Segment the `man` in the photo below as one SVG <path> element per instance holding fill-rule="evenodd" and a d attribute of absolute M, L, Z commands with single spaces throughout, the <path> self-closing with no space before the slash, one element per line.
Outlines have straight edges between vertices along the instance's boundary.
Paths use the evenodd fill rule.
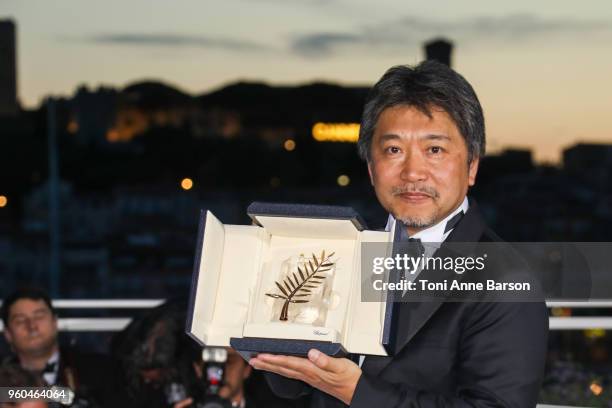
<path fill-rule="evenodd" d="M 57 364 L 59 356 L 59 351 L 57 341 L 57 317 L 48 297 L 44 292 L 34 289 L 26 289 L 11 294 L 4 300 L 2 310 L 2 317 L 5 328 L 4 332 L 5 338 L 16 356 L 19 363 L 23 369 L 33 373 L 39 373 L 47 384 L 55 384 L 58 376 Z"/>
<path fill-rule="evenodd" d="M 8 361 L 18 364 L 25 370 L 37 376 L 47 385 L 67 386 L 74 391 L 77 397 L 100 403 L 111 399 L 117 392 L 109 392 L 112 375 L 112 368 L 107 359 L 92 353 L 88 354 L 80 353 L 71 348 L 60 348 L 58 341 L 58 319 L 49 297 L 44 291 L 34 288 L 25 288 L 16 291 L 4 299 L 2 306 L 2 318 L 4 325 L 4 336 L 14 354 Z"/>
<path fill-rule="evenodd" d="M 271 372 L 267 377 L 274 391 L 284 398 L 312 393 L 312 407 L 349 406 L 355 407 L 535 407 L 544 367 L 548 325 L 547 311 L 543 302 L 520 303 L 430 302 L 400 303 L 394 355 L 390 357 L 367 356 L 362 364 L 343 358 L 333 358 L 311 349 L 307 358 L 261 354 L 250 362 L 253 367 Z M 500 240 L 485 225 L 475 202 L 467 199 L 468 188 L 475 183 L 479 161 L 485 150 L 484 118 L 477 96 L 467 81 L 445 65 L 428 61 L 413 68 L 402 66 L 391 68 L 372 89 L 365 106 L 358 145 L 360 154 L 367 162 L 370 177 L 379 201 L 392 216 L 391 222 L 401 222 L 405 238 L 420 239 L 425 242 L 479 242 Z"/>

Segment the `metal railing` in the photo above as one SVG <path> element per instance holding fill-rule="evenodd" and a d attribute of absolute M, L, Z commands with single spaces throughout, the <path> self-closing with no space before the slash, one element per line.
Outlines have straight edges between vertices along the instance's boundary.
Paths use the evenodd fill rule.
<path fill-rule="evenodd" d="M 166 299 L 57 299 L 52 301 L 54 308 L 59 309 L 145 309 L 156 307 L 164 303 Z M 131 321 L 132 317 L 85 317 L 81 318 L 59 318 L 58 325 L 60 331 L 73 332 L 117 332 L 123 330 Z M 3 330 L 3 322 L 0 321 L 0 331 Z"/>
<path fill-rule="evenodd" d="M 54 307 L 58 309 L 147 309 L 161 305 L 166 299 L 58 299 L 53 301 Z M 131 321 L 131 317 L 97 317 L 75 318 L 59 318 L 59 330 L 70 332 L 114 332 L 123 330 Z M 600 329 L 612 330 L 612 315 L 597 317 L 579 317 L 575 316 L 565 317 L 549 317 L 549 326 L 551 330 L 567 330 Z M 548 308 L 601 308 L 612 309 L 612 301 L 595 301 L 585 302 L 574 302 L 552 301 L 547 302 Z M 0 331 L 3 327 L 0 321 Z"/>
<path fill-rule="evenodd" d="M 54 307 L 58 309 L 144 309 L 156 307 L 164 303 L 165 299 L 82 299 L 76 300 L 58 299 L 53 301 Z M 123 330 L 131 321 L 131 317 L 121 317 L 105 318 L 89 317 L 87 318 L 59 318 L 59 327 L 60 331 L 75 332 L 115 332 Z M 612 329 L 612 316 L 608 317 L 550 317 L 550 330 L 572 330 L 597 328 L 606 329 Z M 612 301 L 570 302 L 550 301 L 546 303 L 549 308 L 557 307 L 578 308 L 607 308 L 612 309 Z M 581 408 L 577 407 L 538 404 L 537 408 Z M 0 322 L 0 330 L 2 330 L 2 322 Z"/>

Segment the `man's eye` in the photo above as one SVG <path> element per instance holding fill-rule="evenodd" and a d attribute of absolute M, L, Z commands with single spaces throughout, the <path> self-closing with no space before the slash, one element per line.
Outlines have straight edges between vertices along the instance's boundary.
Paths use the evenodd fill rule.
<path fill-rule="evenodd" d="M 391 146 L 387 148 L 386 151 L 391 154 L 396 154 L 400 152 L 400 149 L 398 147 L 394 146 Z"/>
<path fill-rule="evenodd" d="M 433 146 L 429 148 L 429 151 L 434 154 L 438 154 L 442 152 L 444 150 L 439 146 Z"/>

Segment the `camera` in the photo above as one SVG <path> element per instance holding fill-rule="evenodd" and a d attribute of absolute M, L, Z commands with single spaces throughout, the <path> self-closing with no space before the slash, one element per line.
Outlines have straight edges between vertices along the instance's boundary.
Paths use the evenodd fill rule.
<path fill-rule="evenodd" d="M 217 347 L 205 347 L 202 351 L 203 373 L 203 378 L 205 390 L 204 395 L 203 402 L 195 404 L 197 408 L 227 408 L 232 407 L 231 402 L 220 397 L 219 392 L 223 384 L 224 375 L 228 354 L 226 349 Z"/>

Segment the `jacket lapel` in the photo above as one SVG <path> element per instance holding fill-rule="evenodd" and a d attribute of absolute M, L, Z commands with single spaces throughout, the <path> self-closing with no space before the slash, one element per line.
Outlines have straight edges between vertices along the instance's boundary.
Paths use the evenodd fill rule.
<path fill-rule="evenodd" d="M 399 354 L 402 350 L 440 307 L 444 302 L 444 298 L 421 302 L 408 302 L 396 303 L 394 313 L 398 313 L 400 321 L 395 321 L 395 334 L 392 338 L 390 344 L 393 355 Z M 478 242 L 484 231 L 486 226 L 476 203 L 473 199 L 469 199 L 469 208 L 465 215 L 449 235 L 445 242 Z M 378 375 L 393 361 L 393 357 L 368 356 L 365 360 L 362 369 L 367 373 L 374 376 Z M 444 251 L 443 246 L 439 251 Z"/>
<path fill-rule="evenodd" d="M 480 241 L 483 234 L 486 228 L 486 225 L 482 216 L 479 208 L 475 200 L 468 198 L 469 202 L 469 208 L 465 215 L 449 235 L 445 242 L 472 242 L 476 243 Z"/>

